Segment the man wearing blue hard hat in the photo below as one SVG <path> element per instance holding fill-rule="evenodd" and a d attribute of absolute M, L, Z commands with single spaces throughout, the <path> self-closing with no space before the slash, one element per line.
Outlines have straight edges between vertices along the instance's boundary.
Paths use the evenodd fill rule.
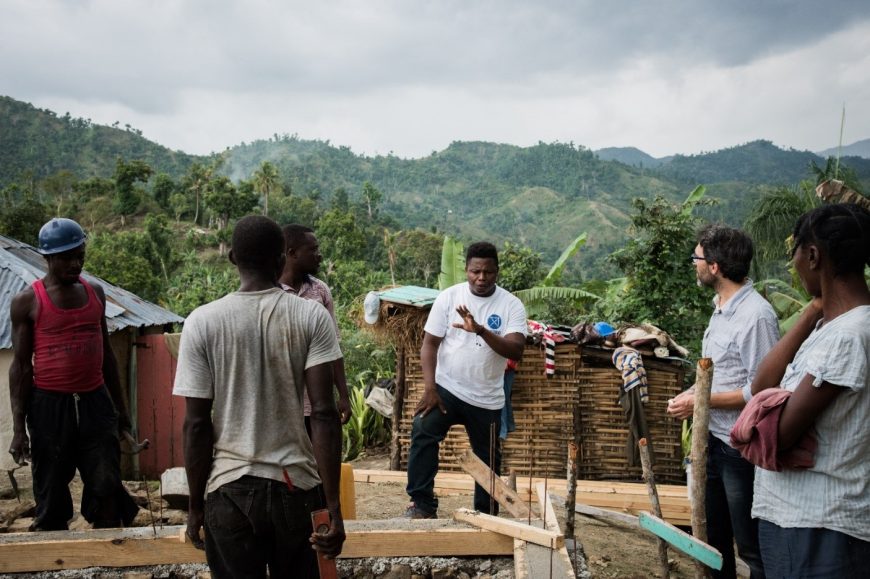
<path fill-rule="evenodd" d="M 36 512 L 31 531 L 66 530 L 74 512 L 69 485 L 78 469 L 84 485 L 80 512 L 95 528 L 129 526 L 139 509 L 121 483 L 119 432 L 129 433 L 131 424 L 121 392 L 117 363 L 109 343 L 105 314 L 105 293 L 99 285 L 90 285 L 80 275 L 84 264 L 86 235 L 77 222 L 65 218 L 55 218 L 46 223 L 39 232 L 39 251 L 47 260 L 48 274 L 14 297 L 10 308 L 14 356 L 9 375 L 14 437 L 9 451 L 18 465 L 31 461 Z"/>

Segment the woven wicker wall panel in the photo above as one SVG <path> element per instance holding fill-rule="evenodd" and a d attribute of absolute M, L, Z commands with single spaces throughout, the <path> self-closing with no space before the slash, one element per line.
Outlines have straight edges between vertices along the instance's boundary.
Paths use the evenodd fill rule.
<path fill-rule="evenodd" d="M 568 443 L 574 439 L 574 408 L 579 405 L 580 478 L 590 480 L 640 480 L 640 467 L 628 467 L 626 444 L 629 434 L 618 400 L 622 380 L 620 374 L 609 361 L 609 352 L 581 350 L 571 343 L 556 347 L 556 374 L 548 379 L 544 374 L 544 354 L 537 346 L 527 346 L 514 381 L 512 403 L 517 430 L 509 435 L 504 445 L 501 473 L 508 473 L 512 469 L 520 476 L 545 476 L 565 479 Z M 667 400 L 680 392 L 683 379 L 683 370 L 677 366 L 645 358 L 649 385 L 649 401 L 645 406 L 656 463 L 654 470 L 659 483 L 682 483 L 685 479 L 682 467 L 682 452 L 680 442 L 680 422 L 666 415 Z M 413 414 L 424 388 L 419 355 L 407 356 L 406 390 L 399 430 L 402 469 L 406 469 Z M 464 427 L 454 426 L 440 447 L 440 469 L 446 471 L 462 471 L 454 458 L 470 447 Z"/>

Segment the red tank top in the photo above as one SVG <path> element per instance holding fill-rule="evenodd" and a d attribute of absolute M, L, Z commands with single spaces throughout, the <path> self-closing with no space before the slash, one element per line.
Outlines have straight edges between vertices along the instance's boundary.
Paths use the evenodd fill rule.
<path fill-rule="evenodd" d="M 53 303 L 47 293 L 42 280 L 38 280 L 32 284 L 37 300 L 38 307 L 34 329 L 34 385 L 41 389 L 69 393 L 79 393 L 94 390 L 104 383 L 102 370 L 103 356 L 102 322 L 104 311 L 102 303 L 92 287 L 80 277 L 80 281 L 87 293 L 88 301 L 83 307 L 71 309 L 61 309 Z"/>

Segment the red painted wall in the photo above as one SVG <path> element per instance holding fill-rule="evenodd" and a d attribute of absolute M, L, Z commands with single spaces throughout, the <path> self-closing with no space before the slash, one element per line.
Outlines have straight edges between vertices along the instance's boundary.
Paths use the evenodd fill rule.
<path fill-rule="evenodd" d="M 176 361 L 165 347 L 163 334 L 151 334 L 137 337 L 136 341 L 137 369 L 137 400 L 138 434 L 140 440 L 147 438 L 151 441 L 150 448 L 139 453 L 139 474 L 150 480 L 159 480 L 161 474 L 167 469 L 183 465 L 182 430 L 185 406 L 183 398 L 172 396 L 172 390 L 176 369 Z"/>

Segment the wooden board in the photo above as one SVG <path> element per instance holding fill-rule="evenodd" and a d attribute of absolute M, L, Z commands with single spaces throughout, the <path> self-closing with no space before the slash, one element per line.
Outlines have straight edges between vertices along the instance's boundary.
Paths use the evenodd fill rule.
<path fill-rule="evenodd" d="M 122 567 L 205 562 L 205 553 L 182 541 L 184 526 L 167 526 L 156 530 L 149 528 L 99 530 L 72 532 L 21 533 L 0 535 L 0 573 L 51 571 L 99 566 L 106 567 Z M 345 523 L 347 538 L 340 558 L 353 558 L 403 556 L 512 556 L 514 547 L 512 538 L 498 533 L 467 527 L 448 520 L 418 521 L 388 521 L 349 521 Z"/>
<path fill-rule="evenodd" d="M 641 512 L 639 516 L 639 525 L 694 559 L 715 570 L 721 570 L 723 562 L 721 553 L 716 549 L 655 516 L 646 512 Z"/>
<path fill-rule="evenodd" d="M 544 527 L 550 530 L 562 534 L 555 511 L 545 489 L 545 483 L 538 483 L 536 486 L 536 492 L 543 521 Z M 572 562 L 564 544 L 562 546 L 551 553 L 551 577 L 563 577 L 566 579 L 575 579 L 575 575 Z"/>
<path fill-rule="evenodd" d="M 649 500 L 646 487 L 643 483 L 580 480 L 577 484 L 576 502 L 592 506 L 635 515 L 642 511 L 649 509 Z M 682 485 L 657 485 L 664 520 L 676 525 L 689 525 L 691 520 L 691 507 L 688 500 L 686 487 Z M 469 475 L 462 473 L 440 473 L 435 478 L 435 488 L 438 494 L 448 494 L 458 492 L 473 492 L 474 481 Z M 359 483 L 396 483 L 404 485 L 407 481 L 407 473 L 400 471 L 370 470 L 354 470 L 355 480 Z M 528 477 L 517 477 L 518 493 L 524 503 L 528 504 L 530 496 L 530 481 Z M 548 479 L 548 491 L 562 494 L 566 492 L 566 481 L 559 479 Z M 531 482 L 532 488 L 545 480 L 541 478 L 533 478 Z"/>
<path fill-rule="evenodd" d="M 529 571 L 527 557 L 527 542 L 516 539 L 514 541 L 514 579 L 529 579 L 530 576 Z"/>
<path fill-rule="evenodd" d="M 535 527 L 525 523 L 489 515 L 468 509 L 460 508 L 454 512 L 453 519 L 483 529 L 506 535 L 512 538 L 554 549 L 564 545 L 564 536 L 559 532 Z"/>
<path fill-rule="evenodd" d="M 501 478 L 495 475 L 492 470 L 469 449 L 459 459 L 459 463 L 466 472 L 481 486 L 488 491 L 497 502 L 515 518 L 524 519 L 529 517 L 529 509 L 516 492 L 509 487 Z"/>

